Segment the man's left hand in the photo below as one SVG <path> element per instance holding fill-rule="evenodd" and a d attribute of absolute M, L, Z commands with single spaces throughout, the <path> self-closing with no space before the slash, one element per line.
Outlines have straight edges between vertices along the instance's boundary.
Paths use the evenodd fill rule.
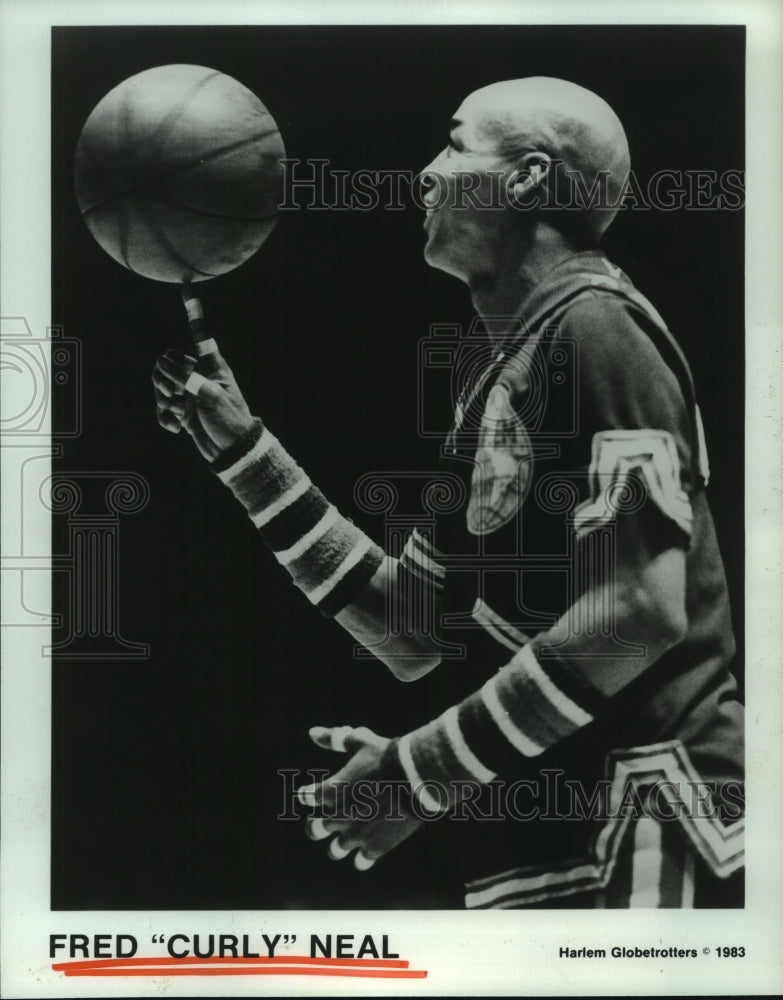
<path fill-rule="evenodd" d="M 319 784 L 301 787 L 298 791 L 300 802 L 315 808 L 317 814 L 306 821 L 306 834 L 314 841 L 329 839 L 327 855 L 334 860 L 342 860 L 355 850 L 354 865 L 360 871 L 365 870 L 417 830 L 422 823 L 405 808 L 404 797 L 395 793 L 403 782 L 392 741 L 380 736 L 365 727 L 313 727 L 309 735 L 317 745 L 323 748 L 352 754 L 345 766 Z"/>

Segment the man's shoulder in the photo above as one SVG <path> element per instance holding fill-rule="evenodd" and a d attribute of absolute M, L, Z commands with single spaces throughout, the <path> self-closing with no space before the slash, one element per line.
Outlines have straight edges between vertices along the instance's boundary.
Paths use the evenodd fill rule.
<path fill-rule="evenodd" d="M 589 355 L 596 364 L 617 365 L 654 365 L 665 364 L 662 353 L 664 341 L 674 349 L 674 342 L 665 324 L 652 307 L 636 291 L 630 283 L 618 286 L 585 280 L 585 276 L 573 275 L 561 281 L 558 295 L 552 297 L 540 318 L 526 328 L 526 335 L 519 339 L 509 354 L 512 366 L 527 359 L 528 366 L 537 355 L 546 365 L 555 351 L 555 364 L 564 344 L 573 345 L 579 353 Z"/>
<path fill-rule="evenodd" d="M 591 255 L 586 260 L 578 255 L 548 280 L 550 289 L 546 314 L 515 346 L 499 379 L 506 384 L 515 411 L 528 406 L 532 396 L 553 408 L 577 407 L 582 425 L 591 416 L 618 422 L 629 420 L 630 399 L 635 401 L 636 409 L 644 409 L 649 419 L 662 419 L 660 411 L 679 427 L 694 396 L 688 363 L 658 312 L 638 291 L 624 273 L 600 257 Z M 642 420 L 640 412 L 633 417 Z"/>
<path fill-rule="evenodd" d="M 628 276 L 598 250 L 573 255 L 551 270 L 523 305 L 521 317 L 528 337 L 537 339 L 543 334 L 550 336 L 560 326 L 566 323 L 576 332 L 589 329 L 595 325 L 609 324 L 611 328 L 642 326 L 650 322 L 665 329 L 665 323 L 654 308 L 637 290 Z"/>
<path fill-rule="evenodd" d="M 614 289 L 592 286 L 583 289 L 580 294 L 564 306 L 556 321 L 549 326 L 546 332 L 549 338 L 568 337 L 595 348 L 605 344 L 615 349 L 630 350 L 642 349 L 645 354 L 647 346 L 651 347 L 650 332 L 656 323 L 651 315 L 627 295 Z"/>

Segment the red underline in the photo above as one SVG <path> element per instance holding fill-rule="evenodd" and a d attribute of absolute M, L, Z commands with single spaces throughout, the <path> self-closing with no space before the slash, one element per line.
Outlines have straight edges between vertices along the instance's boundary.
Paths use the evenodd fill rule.
<path fill-rule="evenodd" d="M 230 956 L 202 959 L 195 956 L 176 957 L 163 956 L 150 958 L 136 957 L 108 959 L 79 960 L 52 964 L 52 970 L 64 973 L 66 977 L 216 975 L 293 975 L 404 978 L 426 978 L 427 970 L 409 970 L 407 960 L 381 959 L 315 958 L 308 956 L 284 956 L 245 958 Z"/>
<path fill-rule="evenodd" d="M 202 957 L 190 955 L 181 957 L 169 956 L 143 957 L 124 957 L 78 960 L 54 964 L 53 968 L 59 971 L 68 968 L 93 968 L 117 966 L 147 965 L 239 963 L 247 965 L 290 964 L 375 967 L 384 968 L 408 968 L 409 961 L 401 959 L 358 958 L 296 956 L 249 956 L 245 957 L 227 956 Z"/>

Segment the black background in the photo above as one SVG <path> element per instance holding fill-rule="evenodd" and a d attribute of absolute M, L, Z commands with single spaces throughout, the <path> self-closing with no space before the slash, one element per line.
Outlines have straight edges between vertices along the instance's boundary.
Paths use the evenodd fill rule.
<path fill-rule="evenodd" d="M 413 686 L 399 685 L 378 662 L 355 660 L 351 638 L 314 612 L 274 563 L 227 490 L 207 472 L 189 440 L 165 434 L 156 424 L 149 375 L 156 355 L 168 346 L 187 346 L 187 328 L 177 288 L 140 278 L 115 263 L 93 241 L 79 215 L 71 178 L 77 135 L 96 102 L 119 81 L 150 66 L 177 62 L 206 65 L 234 76 L 260 96 L 278 122 L 290 157 L 328 157 L 334 169 L 419 170 L 445 144 L 447 121 L 468 92 L 496 80 L 532 75 L 560 76 L 595 90 L 615 108 L 628 133 L 635 173 L 643 180 L 656 171 L 744 168 L 744 30 L 740 28 L 467 27 L 403 28 L 66 28 L 53 31 L 53 322 L 83 343 L 83 434 L 65 444 L 61 470 L 134 471 L 150 484 L 150 503 L 120 524 L 120 627 L 124 637 L 151 645 L 149 661 L 61 661 L 53 666 L 52 906 L 69 909 L 459 907 L 450 837 L 428 828 L 364 876 L 328 861 L 297 824 L 275 819 L 284 806 L 278 768 L 331 767 L 333 759 L 308 743 L 307 728 L 314 724 L 366 724 L 390 736 L 430 719 L 437 674 Z M 235 272 L 199 286 L 209 320 L 253 407 L 340 508 L 381 541 L 382 522 L 355 510 L 352 486 L 366 471 L 426 469 L 432 447 L 416 434 L 417 345 L 431 322 L 468 324 L 473 314 L 465 287 L 424 265 L 420 211 L 287 212 L 257 255 Z M 743 501 L 743 220 L 741 211 L 622 212 L 610 230 L 604 247 L 665 316 L 692 364 L 713 466 L 710 496 L 729 579 L 737 634 L 742 649 Z M 55 546 L 65 542 L 65 518 L 55 516 Z M 65 591 L 58 584 L 54 597 L 64 609 Z"/>

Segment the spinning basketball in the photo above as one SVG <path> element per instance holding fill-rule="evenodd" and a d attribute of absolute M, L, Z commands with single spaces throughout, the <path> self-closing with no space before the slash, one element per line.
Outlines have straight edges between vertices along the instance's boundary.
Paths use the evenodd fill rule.
<path fill-rule="evenodd" d="M 116 261 L 140 275 L 166 282 L 198 282 L 227 272 L 244 262 L 261 246 L 274 227 L 282 192 L 284 146 L 275 121 L 258 98 L 238 81 L 213 69 L 190 65 L 169 65 L 149 69 L 125 80 L 106 95 L 90 114 L 78 141 L 75 160 L 75 186 L 81 214 L 95 239 Z"/>

